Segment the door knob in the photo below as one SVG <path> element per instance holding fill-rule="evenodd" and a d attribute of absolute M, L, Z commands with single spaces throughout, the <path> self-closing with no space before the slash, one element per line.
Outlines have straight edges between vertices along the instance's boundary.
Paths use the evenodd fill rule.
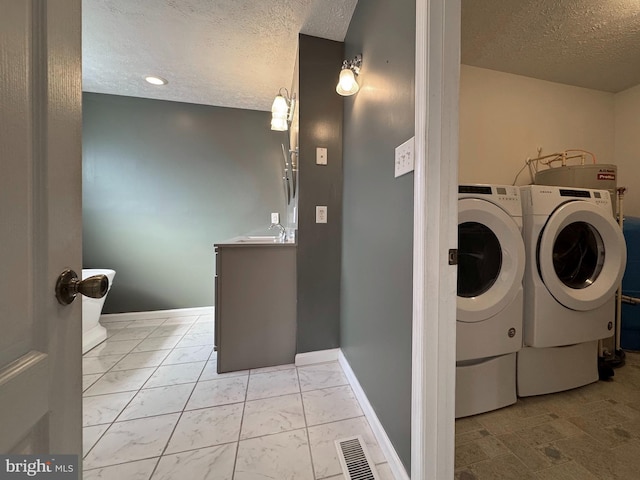
<path fill-rule="evenodd" d="M 105 296 L 108 290 L 109 282 L 107 275 L 96 275 L 83 280 L 79 280 L 77 275 L 72 269 L 66 269 L 60 275 L 56 283 L 55 291 L 58 302 L 62 305 L 68 305 L 72 303 L 78 293 L 93 298 L 101 298 Z"/>

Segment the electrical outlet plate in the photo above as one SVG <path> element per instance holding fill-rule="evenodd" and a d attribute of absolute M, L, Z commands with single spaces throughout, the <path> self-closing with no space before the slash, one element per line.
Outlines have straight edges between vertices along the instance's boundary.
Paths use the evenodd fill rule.
<path fill-rule="evenodd" d="M 327 206 L 316 206 L 316 223 L 327 223 Z"/>
<path fill-rule="evenodd" d="M 414 170 L 414 136 L 396 148 L 395 149 L 395 157 L 394 166 L 395 164 L 394 174 L 396 178 Z"/>
<path fill-rule="evenodd" d="M 278 212 L 275 212 L 271 213 L 271 224 L 276 224 L 280 223 L 279 218 L 279 214 Z"/>
<path fill-rule="evenodd" d="M 316 164 L 321 165 L 327 165 L 327 148 L 321 147 L 317 147 L 316 150 Z"/>

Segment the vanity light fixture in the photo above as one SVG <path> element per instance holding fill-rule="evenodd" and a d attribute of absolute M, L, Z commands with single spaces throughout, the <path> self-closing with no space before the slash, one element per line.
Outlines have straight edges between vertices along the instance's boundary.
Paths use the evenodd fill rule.
<path fill-rule="evenodd" d="M 272 110 L 271 130 L 280 131 L 287 131 L 293 118 L 294 107 L 295 105 L 295 93 L 290 97 L 287 89 L 283 87 L 279 91 L 273 102 L 271 112 Z"/>
<path fill-rule="evenodd" d="M 359 75 L 362 62 L 362 55 L 358 54 L 352 59 L 343 61 L 338 83 L 336 87 L 336 92 L 343 96 L 349 96 L 354 94 L 359 90 L 359 86 L 356 80 L 357 75 Z"/>
<path fill-rule="evenodd" d="M 151 85 L 162 86 L 168 84 L 168 80 L 158 76 L 146 76 L 145 79 L 148 83 L 153 84 Z"/>

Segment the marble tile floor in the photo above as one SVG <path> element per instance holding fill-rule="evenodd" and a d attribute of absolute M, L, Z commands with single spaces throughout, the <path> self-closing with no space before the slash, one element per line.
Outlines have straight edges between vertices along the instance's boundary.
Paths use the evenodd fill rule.
<path fill-rule="evenodd" d="M 85 354 L 83 360 L 83 412 L 84 480 L 168 480 L 172 479 L 245 480 L 260 478 L 287 480 L 343 479 L 333 440 L 352 435 L 363 435 L 382 480 L 392 480 L 393 476 L 338 362 L 299 367 L 289 365 L 217 375 L 215 367 L 216 354 L 213 350 L 213 318 L 209 315 L 178 318 L 104 323 L 109 335 L 107 341 Z"/>
<path fill-rule="evenodd" d="M 602 381 L 573 390 L 547 395 L 519 399 L 516 405 L 456 421 L 455 478 L 459 480 L 529 480 L 612 480 L 640 478 L 640 353 L 627 352 L 626 365 L 615 370 L 615 375 L 610 381 Z"/>

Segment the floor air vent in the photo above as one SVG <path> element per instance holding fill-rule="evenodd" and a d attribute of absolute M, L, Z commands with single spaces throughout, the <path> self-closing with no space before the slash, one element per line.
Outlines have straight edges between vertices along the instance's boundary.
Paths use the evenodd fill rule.
<path fill-rule="evenodd" d="M 371 460 L 362 437 L 358 435 L 337 440 L 335 442 L 339 458 L 345 478 L 349 480 L 380 480 L 374 465 Z"/>

